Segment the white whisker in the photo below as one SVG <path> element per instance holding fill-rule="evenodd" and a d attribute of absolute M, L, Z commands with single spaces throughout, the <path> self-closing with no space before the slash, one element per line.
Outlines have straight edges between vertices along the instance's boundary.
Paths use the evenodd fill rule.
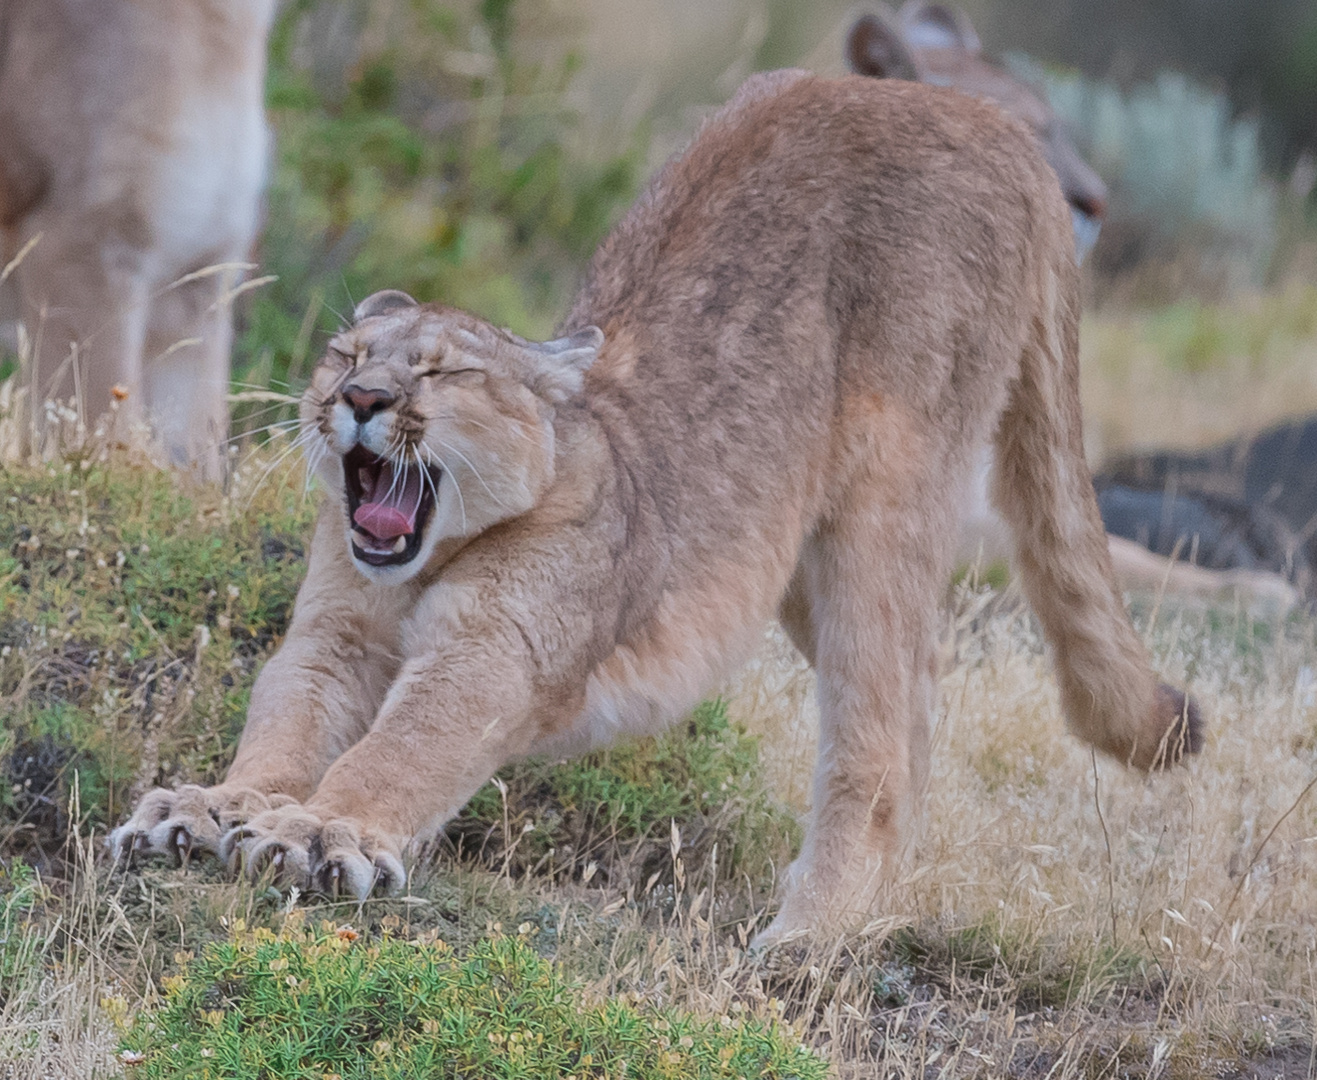
<path fill-rule="evenodd" d="M 465 536 L 468 531 L 463 495 L 461 491 L 460 484 L 456 476 L 443 460 L 423 439 L 419 444 L 428 457 L 435 460 L 446 475 L 450 477 L 459 501 L 462 523 L 462 532 Z"/>
<path fill-rule="evenodd" d="M 246 430 L 234 436 L 227 440 L 230 444 L 237 443 L 246 438 L 252 437 L 272 431 L 277 436 L 300 425 L 300 420 L 295 418 L 277 421 L 260 427 Z"/>
<path fill-rule="evenodd" d="M 413 444 L 412 451 L 420 471 L 423 486 L 428 483 L 435 509 L 437 509 L 439 500 L 437 486 L 430 471 L 421 459 L 419 447 Z M 465 533 L 465 520 L 463 530 Z"/>
<path fill-rule="evenodd" d="M 318 433 L 317 429 L 309 426 L 279 452 L 275 459 L 264 468 L 254 483 L 248 496 L 246 506 L 250 507 L 252 501 L 270 476 L 293 452 L 301 448 L 313 439 Z"/>
<path fill-rule="evenodd" d="M 448 450 L 455 454 L 468 465 L 473 474 L 491 498 L 501 507 L 506 510 L 511 510 L 492 490 L 471 461 L 460 450 L 440 438 L 438 441 Z"/>
<path fill-rule="evenodd" d="M 407 466 L 406 462 L 399 459 L 399 455 L 405 447 L 405 437 L 396 434 L 391 440 L 382 456 L 392 467 L 392 477 L 390 486 L 384 498 L 385 503 L 390 500 L 398 484 L 400 477 L 405 477 Z"/>

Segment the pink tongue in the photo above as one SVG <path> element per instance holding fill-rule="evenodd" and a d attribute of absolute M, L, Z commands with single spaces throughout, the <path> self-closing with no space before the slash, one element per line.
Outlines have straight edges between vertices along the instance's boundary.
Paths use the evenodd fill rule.
<path fill-rule="evenodd" d="M 415 521 L 421 499 L 421 477 L 419 469 L 407 469 L 395 484 L 392 466 L 384 465 L 374 483 L 374 491 L 365 492 L 369 496 L 379 493 L 384 497 L 378 501 L 363 502 L 354 513 L 353 520 L 357 526 L 380 540 L 389 540 L 415 532 Z"/>
<path fill-rule="evenodd" d="M 357 526 L 379 539 L 388 540 L 413 532 L 413 525 L 406 515 L 392 506 L 376 503 L 360 505 L 354 515 L 354 521 Z"/>

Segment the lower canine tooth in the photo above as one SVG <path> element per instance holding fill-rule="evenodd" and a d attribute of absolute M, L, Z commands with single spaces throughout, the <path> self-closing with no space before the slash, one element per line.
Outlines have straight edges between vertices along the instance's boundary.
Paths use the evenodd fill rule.
<path fill-rule="evenodd" d="M 393 553 L 400 553 L 405 550 L 407 541 L 406 535 L 400 535 L 394 542 L 392 549 Z"/>

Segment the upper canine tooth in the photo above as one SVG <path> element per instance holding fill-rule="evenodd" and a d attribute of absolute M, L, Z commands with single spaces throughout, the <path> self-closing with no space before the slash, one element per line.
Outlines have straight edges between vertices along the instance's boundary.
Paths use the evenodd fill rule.
<path fill-rule="evenodd" d="M 405 534 L 397 537 L 394 542 L 392 548 L 393 553 L 401 553 L 406 547 L 407 541 L 407 537 Z"/>

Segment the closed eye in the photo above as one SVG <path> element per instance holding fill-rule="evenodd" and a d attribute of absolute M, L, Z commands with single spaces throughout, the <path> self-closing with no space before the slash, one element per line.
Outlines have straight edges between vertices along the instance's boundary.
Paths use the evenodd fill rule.
<path fill-rule="evenodd" d="M 486 373 L 484 369 L 476 368 L 463 368 L 461 369 L 434 369 L 418 372 L 418 377 L 452 377 L 473 375 L 477 375 L 483 377 Z"/>

